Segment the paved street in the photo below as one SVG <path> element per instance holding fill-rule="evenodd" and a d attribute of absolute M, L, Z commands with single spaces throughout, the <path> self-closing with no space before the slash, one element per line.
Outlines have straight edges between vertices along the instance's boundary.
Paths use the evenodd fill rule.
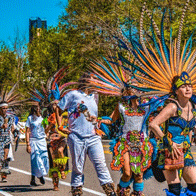
<path fill-rule="evenodd" d="M 72 195 L 69 193 L 70 189 L 70 184 L 71 174 L 70 172 L 65 180 L 60 180 L 60 191 L 56 192 L 52 191 L 52 183 L 50 178 L 46 176 L 46 183 L 44 186 L 32 187 L 29 186 L 30 178 L 30 159 L 29 154 L 26 153 L 25 149 L 25 145 L 21 144 L 20 145 L 17 152 L 18 153 L 14 153 L 15 162 L 11 162 L 11 168 L 12 174 L 8 178 L 8 183 L 0 183 L 0 194 L 8 196 L 14 195 L 31 196 L 54 196 L 52 195 L 59 196 L 67 196 Z M 104 195 L 102 189 L 99 185 L 99 182 L 96 176 L 96 174 L 92 164 L 87 157 L 85 168 L 85 173 L 84 196 Z M 154 178 L 151 179 L 145 182 L 145 190 L 144 192 L 146 196 L 165 196 L 163 189 L 167 187 L 166 183 L 160 183 L 156 182 Z M 109 151 L 109 146 L 107 142 L 103 142 L 105 153 L 106 161 L 109 168 L 110 162 L 112 157 Z M 116 185 L 119 181 L 120 177 L 120 172 L 115 172 L 110 170 L 113 179 Z M 194 155 L 196 159 L 196 147 L 193 147 L 192 150 Z M 181 185 L 185 185 L 184 181 Z M 38 184 L 40 182 L 36 179 Z M 70 162 L 71 164 L 71 159 Z"/>

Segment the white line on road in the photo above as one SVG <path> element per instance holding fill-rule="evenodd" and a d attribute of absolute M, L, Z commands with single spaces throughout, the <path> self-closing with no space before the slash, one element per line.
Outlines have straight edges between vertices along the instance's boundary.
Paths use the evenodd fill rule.
<path fill-rule="evenodd" d="M 95 195 L 101 196 L 105 196 L 105 194 L 86 188 L 83 188 L 83 192 L 84 191 L 91 193 Z M 27 175 L 31 175 L 31 173 L 26 171 L 22 170 L 12 167 L 10 167 L 11 170 L 22 173 Z M 60 180 L 59 183 L 60 184 L 67 186 L 71 186 L 70 183 L 65 182 Z M 46 177 L 43 179 L 50 181 L 52 181 L 52 179 L 48 177 Z M 5 196 L 12 196 L 9 194 L 7 195 Z"/>
<path fill-rule="evenodd" d="M 4 195 L 5 196 L 12 196 L 12 195 L 0 189 L 0 194 Z"/>

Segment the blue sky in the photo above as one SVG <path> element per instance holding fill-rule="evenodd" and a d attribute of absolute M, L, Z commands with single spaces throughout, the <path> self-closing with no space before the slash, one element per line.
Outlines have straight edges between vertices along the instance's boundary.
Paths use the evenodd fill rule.
<path fill-rule="evenodd" d="M 13 41 L 16 36 L 17 28 L 19 31 L 19 35 L 21 38 L 24 34 L 25 35 L 27 42 L 29 39 L 29 35 L 28 37 L 29 31 L 29 18 L 34 17 L 39 17 L 42 19 L 46 19 L 47 21 L 47 26 L 57 26 L 58 24 L 58 18 L 62 13 L 64 10 L 64 6 L 66 6 L 68 1 L 69 0 L 0 0 L 0 40 L 5 42 L 6 45 L 11 46 L 12 41 Z"/>

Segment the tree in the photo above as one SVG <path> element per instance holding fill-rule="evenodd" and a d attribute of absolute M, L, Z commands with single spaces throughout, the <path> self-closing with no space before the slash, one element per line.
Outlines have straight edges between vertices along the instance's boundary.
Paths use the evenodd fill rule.
<path fill-rule="evenodd" d="M 8 84 L 17 82 L 17 78 L 16 73 L 18 72 L 17 67 L 17 62 L 15 53 L 8 48 L 4 43 L 0 43 L 0 83 L 1 85 L 5 84 L 9 85 Z"/>

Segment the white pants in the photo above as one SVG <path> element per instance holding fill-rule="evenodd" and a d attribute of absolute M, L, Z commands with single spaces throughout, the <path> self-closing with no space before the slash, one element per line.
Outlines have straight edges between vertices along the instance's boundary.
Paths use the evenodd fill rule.
<path fill-rule="evenodd" d="M 83 174 L 86 157 L 87 153 L 89 157 L 89 158 L 93 164 L 95 169 L 97 173 L 97 175 L 101 185 L 108 183 L 112 183 L 112 180 L 108 169 L 106 165 L 104 152 L 100 136 L 95 135 L 95 136 L 90 137 L 86 138 L 81 138 L 75 134 L 73 133 L 69 135 L 68 140 L 68 144 L 69 146 L 72 159 L 72 169 L 71 186 L 77 187 L 83 185 L 84 183 L 84 174 Z"/>

